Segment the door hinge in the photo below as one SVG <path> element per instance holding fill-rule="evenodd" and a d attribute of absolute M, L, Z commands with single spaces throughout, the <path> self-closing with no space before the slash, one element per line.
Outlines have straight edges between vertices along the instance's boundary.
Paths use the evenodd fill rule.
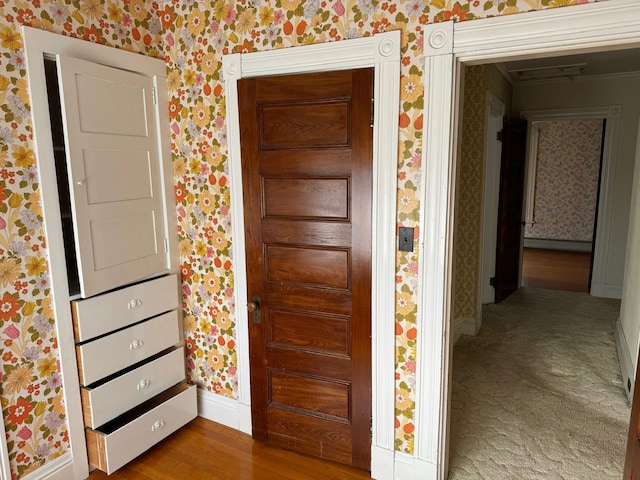
<path fill-rule="evenodd" d="M 503 141 L 504 133 L 503 135 L 504 130 L 501 130 L 497 132 L 497 134 L 496 139 L 501 142 Z"/>
<path fill-rule="evenodd" d="M 496 286 L 496 277 L 494 276 L 492 277 L 490 277 L 489 282 L 490 286 L 496 287 L 494 286 Z"/>
<path fill-rule="evenodd" d="M 157 94 L 156 87 L 152 87 L 151 91 L 152 97 L 152 101 L 154 105 L 157 105 Z"/>
<path fill-rule="evenodd" d="M 373 424 L 372 417 L 370 417 L 369 428 L 369 433 L 370 439 L 373 439 Z"/>
<path fill-rule="evenodd" d="M 164 241 L 164 252 L 167 253 L 168 253 L 169 249 L 168 248 L 168 240 L 165 236 Z"/>
<path fill-rule="evenodd" d="M 371 99 L 370 121 L 370 127 L 373 127 L 374 125 L 375 104 L 375 100 Z"/>

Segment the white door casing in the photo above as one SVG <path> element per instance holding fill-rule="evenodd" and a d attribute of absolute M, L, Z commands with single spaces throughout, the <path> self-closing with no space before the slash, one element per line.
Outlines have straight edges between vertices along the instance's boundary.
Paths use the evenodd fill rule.
<path fill-rule="evenodd" d="M 227 103 L 227 132 L 229 148 L 232 229 L 234 257 L 235 297 L 236 310 L 239 400 L 239 429 L 250 433 L 250 386 L 249 382 L 248 331 L 246 280 L 246 260 L 244 234 L 243 199 L 239 126 L 237 81 L 242 78 L 271 75 L 315 72 L 374 67 L 374 122 L 372 224 L 372 423 L 372 453 L 371 470 L 373 478 L 388 479 L 394 478 L 395 434 L 394 426 L 395 352 L 394 332 L 395 314 L 395 272 L 396 186 L 398 158 L 398 132 L 400 64 L 400 31 L 392 31 L 371 37 L 254 53 L 224 55 L 223 70 Z"/>
<path fill-rule="evenodd" d="M 459 72 L 463 65 L 487 63 L 531 57 L 557 56 L 560 52 L 583 53 L 599 50 L 640 46 L 640 4 L 635 0 L 610 0 L 605 2 L 545 10 L 452 24 L 431 24 L 424 27 L 425 75 L 425 147 L 423 151 L 423 174 L 426 178 L 421 195 L 421 232 L 428 232 L 420 239 L 422 253 L 419 264 L 418 331 L 418 386 L 416 412 L 416 439 L 415 448 L 417 460 L 425 463 L 424 473 L 412 478 L 446 479 L 448 406 L 450 358 L 450 323 L 452 239 L 455 157 L 457 120 L 455 116 L 459 92 Z"/>
<path fill-rule="evenodd" d="M 4 425 L 4 421 L 0 421 L 0 480 L 7 480 L 11 479 L 10 465 L 9 460 L 8 450 L 6 442 L 6 438 Z"/>
<path fill-rule="evenodd" d="M 499 187 L 501 163 L 501 142 L 497 139 L 498 132 L 502 129 L 505 110 L 505 104 L 491 92 L 487 92 L 486 103 L 486 125 L 484 175 L 482 222 L 483 229 L 481 237 L 482 241 L 481 256 L 480 295 L 479 305 L 477 306 L 478 318 L 476 332 L 481 326 L 481 304 L 493 303 L 495 296 L 494 287 L 490 285 L 490 278 L 495 275 L 495 269 L 499 194 Z"/>

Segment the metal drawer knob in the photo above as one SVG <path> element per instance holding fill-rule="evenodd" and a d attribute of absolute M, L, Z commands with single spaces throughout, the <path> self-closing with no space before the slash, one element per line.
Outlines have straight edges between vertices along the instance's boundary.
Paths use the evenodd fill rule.
<path fill-rule="evenodd" d="M 160 430 L 165 426 L 165 422 L 162 420 L 158 420 L 154 422 L 151 428 L 151 431 L 155 432 Z"/>
<path fill-rule="evenodd" d="M 141 339 L 136 339 L 132 341 L 131 341 L 129 346 L 130 348 L 130 350 L 134 350 L 138 349 L 142 347 L 144 343 Z"/>
<path fill-rule="evenodd" d="M 142 390 L 146 389 L 150 386 L 151 382 L 151 381 L 147 379 L 142 379 L 144 380 L 140 380 L 137 385 L 137 390 Z"/>
<path fill-rule="evenodd" d="M 129 308 L 127 309 L 135 309 L 139 308 L 142 304 L 142 300 L 138 299 L 131 299 L 128 303 L 127 307 Z"/>

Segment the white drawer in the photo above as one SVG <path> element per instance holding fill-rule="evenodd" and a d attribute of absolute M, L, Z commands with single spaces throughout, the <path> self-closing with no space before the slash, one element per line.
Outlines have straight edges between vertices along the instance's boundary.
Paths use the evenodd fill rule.
<path fill-rule="evenodd" d="M 173 274 L 133 285 L 122 289 L 110 292 L 90 298 L 72 302 L 72 310 L 75 336 L 77 341 L 82 342 L 132 324 L 152 316 L 175 309 L 179 306 L 177 275 Z"/>
<path fill-rule="evenodd" d="M 112 473 L 197 416 L 196 385 L 180 384 L 155 398 L 150 405 L 142 405 L 141 411 L 132 411 L 130 419 L 128 413 L 108 424 L 99 430 L 87 429 L 86 434 L 89 460 L 89 464 L 109 474 Z"/>
<path fill-rule="evenodd" d="M 177 311 L 174 310 L 123 330 L 76 347 L 79 375 L 81 385 L 89 385 L 107 376 L 143 360 L 165 349 L 177 344 L 180 340 Z"/>
<path fill-rule="evenodd" d="M 181 347 L 175 350 L 95 388 L 82 387 L 81 391 L 84 420 L 85 425 L 95 429 L 130 409 L 146 401 L 185 379 L 184 348 Z"/>

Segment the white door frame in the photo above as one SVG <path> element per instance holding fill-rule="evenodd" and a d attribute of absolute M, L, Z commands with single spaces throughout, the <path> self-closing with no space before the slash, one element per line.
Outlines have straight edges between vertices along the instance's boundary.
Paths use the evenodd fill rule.
<path fill-rule="evenodd" d="M 226 90 L 228 153 L 229 159 L 235 288 L 238 392 L 238 429 L 251 433 L 249 345 L 246 279 L 246 258 L 237 81 L 242 78 L 283 74 L 318 72 L 374 67 L 374 96 L 375 100 L 373 138 L 372 257 L 372 447 L 371 470 L 373 478 L 390 479 L 394 477 L 395 445 L 394 413 L 395 369 L 395 246 L 398 149 L 398 133 L 400 62 L 400 31 L 392 31 L 370 37 L 284 49 L 242 54 L 231 54 L 223 56 L 223 72 Z"/>
<path fill-rule="evenodd" d="M 498 132 L 502 129 L 505 112 L 505 105 L 501 100 L 490 92 L 487 92 L 486 103 L 486 123 L 484 175 L 483 192 L 482 226 L 481 268 L 479 292 L 480 296 L 477 308 L 477 315 L 476 332 L 481 328 L 481 310 L 482 304 L 494 302 L 495 290 L 489 279 L 495 275 L 495 270 L 499 192 L 499 188 L 501 165 L 501 143 L 498 139 Z"/>
<path fill-rule="evenodd" d="M 4 425 L 4 421 L 0 421 L 0 480 L 10 480 L 11 478 L 10 465 L 7 445 Z"/>
<path fill-rule="evenodd" d="M 561 52 L 576 54 L 591 51 L 640 46 L 640 4 L 635 0 L 611 0 L 601 2 L 457 23 L 430 24 L 424 27 L 425 75 L 425 147 L 423 151 L 423 189 L 421 198 L 422 224 L 421 252 L 419 278 L 420 286 L 418 310 L 418 380 L 415 451 L 417 457 L 431 467 L 421 478 L 445 480 L 447 472 L 447 438 L 450 361 L 450 325 L 453 219 L 455 191 L 457 112 L 460 72 L 464 65 L 478 64 L 535 57 L 556 56 Z"/>

